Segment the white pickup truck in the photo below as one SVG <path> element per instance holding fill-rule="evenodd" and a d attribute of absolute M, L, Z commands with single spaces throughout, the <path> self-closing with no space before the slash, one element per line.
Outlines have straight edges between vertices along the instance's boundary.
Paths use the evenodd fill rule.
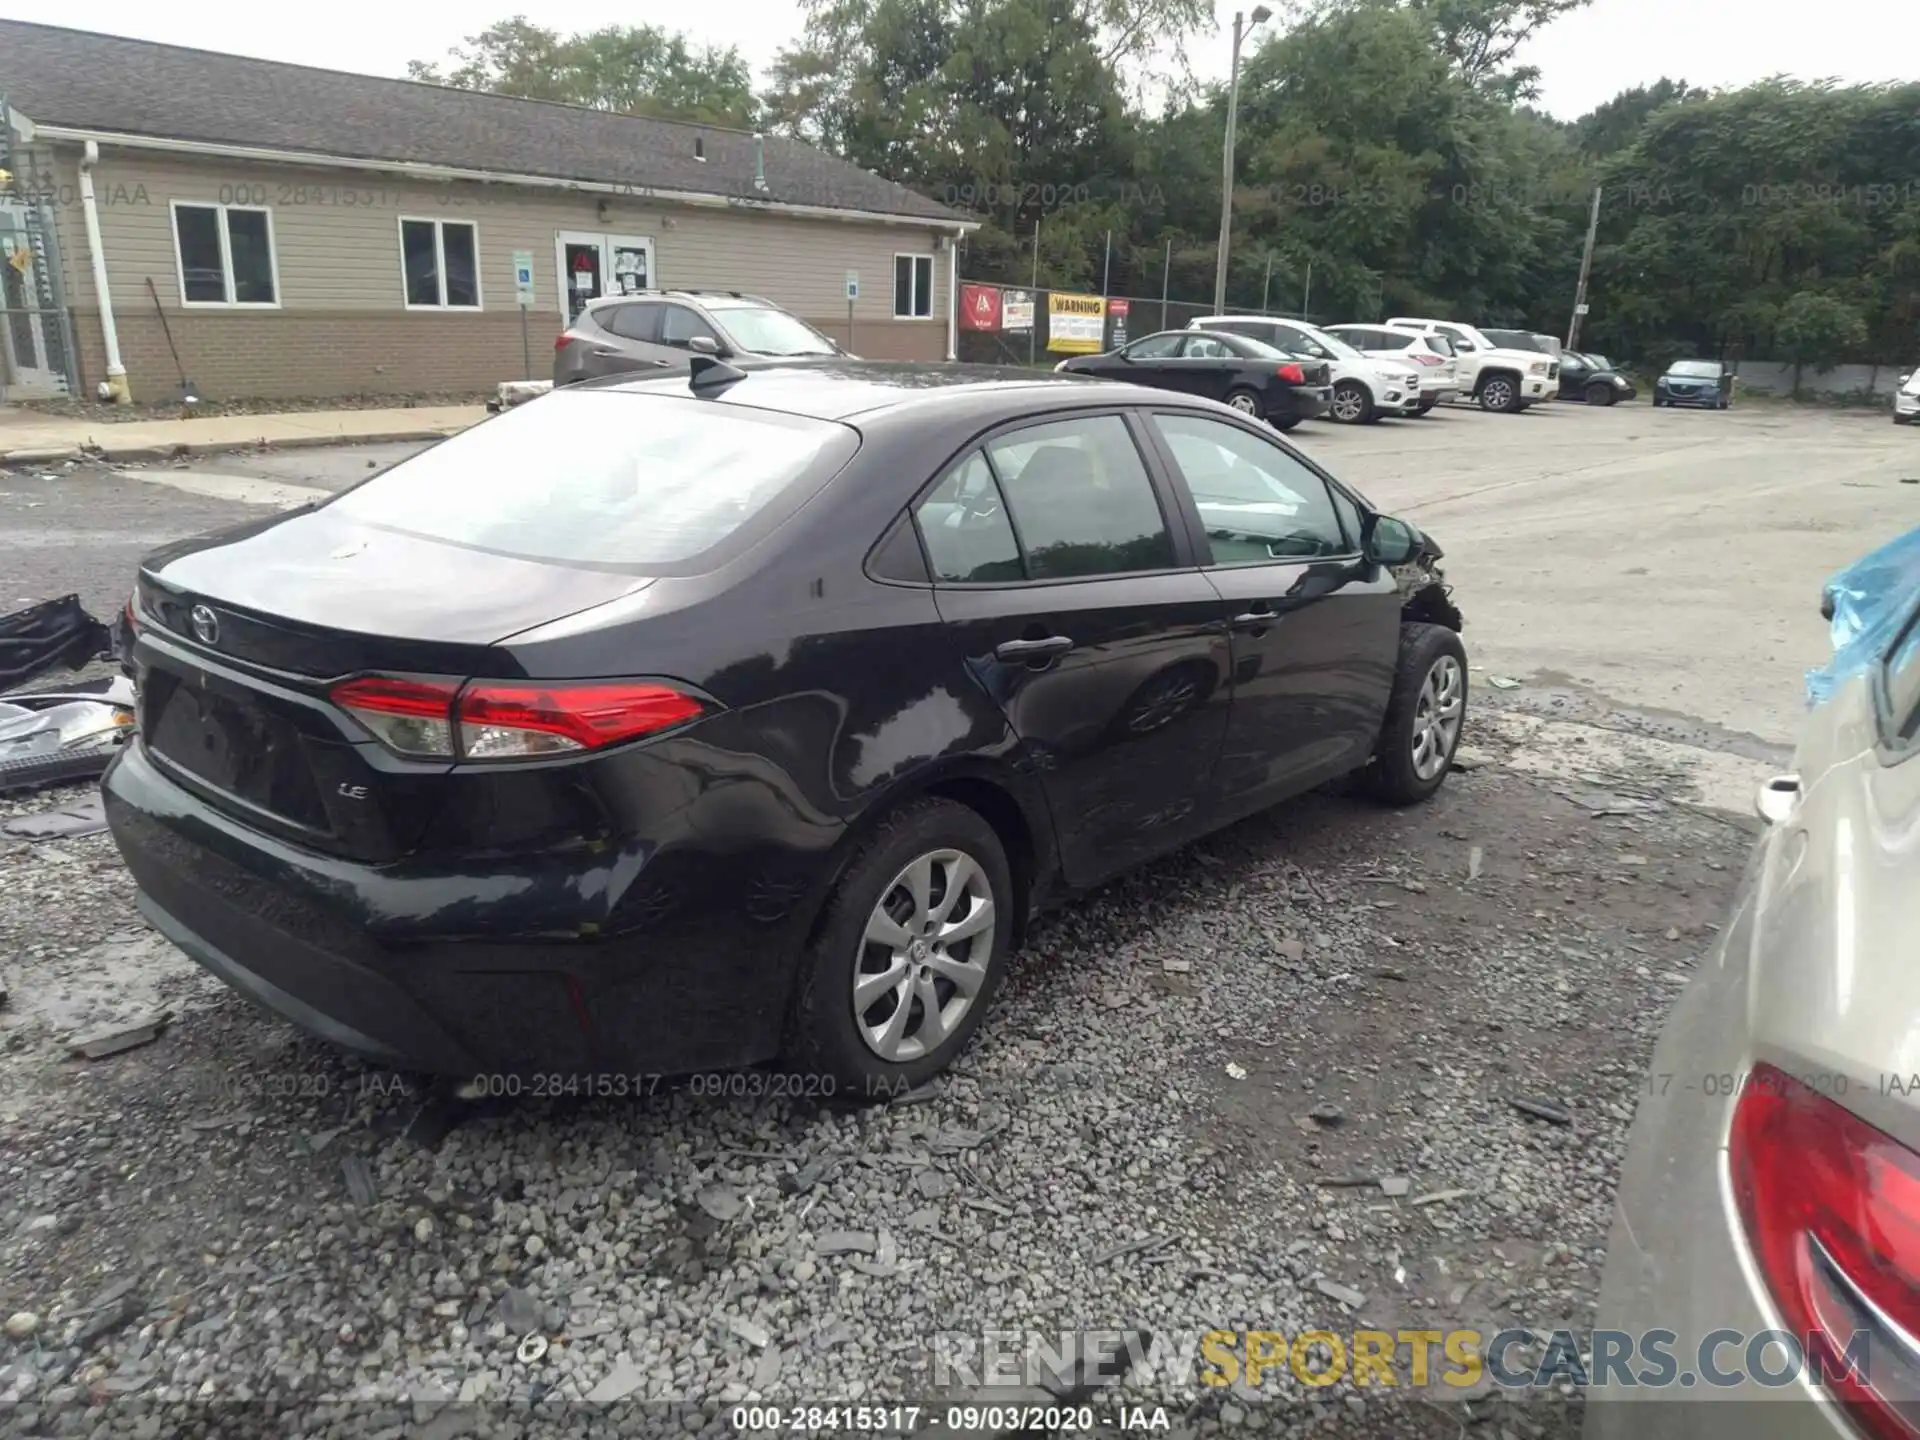
<path fill-rule="evenodd" d="M 1502 348 L 1471 324 L 1420 317 L 1392 317 L 1386 323 L 1390 325 L 1415 328 L 1447 337 L 1456 352 L 1456 377 L 1462 394 L 1475 398 L 1484 410 L 1514 413 L 1546 399 L 1555 388 L 1553 358 L 1537 351 Z"/>

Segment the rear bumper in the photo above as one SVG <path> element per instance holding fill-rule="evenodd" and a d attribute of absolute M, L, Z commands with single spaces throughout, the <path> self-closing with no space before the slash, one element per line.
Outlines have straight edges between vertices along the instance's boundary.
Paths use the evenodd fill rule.
<path fill-rule="evenodd" d="M 786 925 L 745 934 L 733 915 L 695 907 L 643 932 L 582 939 L 593 901 L 615 882 L 634 886 L 646 870 L 647 854 L 535 855 L 461 872 L 360 864 L 301 850 L 243 826 L 174 783 L 135 742 L 124 750 L 102 783 L 109 826 L 139 890 L 139 908 L 163 935 L 224 983 L 313 1035 L 397 1068 L 451 1075 L 551 1073 L 642 1076 L 751 1064 L 776 1056 L 795 950 Z M 580 924 L 562 927 L 545 901 L 541 929 L 530 934 L 523 901 L 558 885 L 581 898 Z"/>
<path fill-rule="evenodd" d="M 1270 420 L 1311 419 L 1326 413 L 1331 403 L 1331 386 L 1282 386 L 1269 394 L 1270 408 L 1266 418 Z"/>

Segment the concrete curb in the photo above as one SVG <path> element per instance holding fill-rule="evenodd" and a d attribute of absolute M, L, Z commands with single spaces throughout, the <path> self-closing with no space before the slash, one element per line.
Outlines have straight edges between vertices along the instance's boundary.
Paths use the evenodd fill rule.
<path fill-rule="evenodd" d="M 350 445 L 420 442 L 444 439 L 467 427 L 331 435 L 304 435 L 275 439 L 260 438 L 213 442 L 178 442 L 162 445 L 102 445 L 29 448 L 0 452 L 0 465 L 36 464 L 88 458 L 112 461 L 167 460 L 192 456 L 258 450 L 285 450 Z"/>
<path fill-rule="evenodd" d="M 377 430 L 371 434 L 341 434 L 337 436 L 287 436 L 282 440 L 266 440 L 257 436 L 251 440 L 203 440 L 199 442 L 178 441 L 170 445 L 40 445 L 23 449 L 0 449 L 0 465 L 45 465 L 51 461 L 78 461 L 85 458 L 100 461 L 176 461 L 187 455 L 225 455 L 241 449 L 323 449 L 328 445 L 387 445 L 410 444 L 416 440 L 441 440 L 458 434 L 468 426 L 455 426 L 438 430 Z"/>

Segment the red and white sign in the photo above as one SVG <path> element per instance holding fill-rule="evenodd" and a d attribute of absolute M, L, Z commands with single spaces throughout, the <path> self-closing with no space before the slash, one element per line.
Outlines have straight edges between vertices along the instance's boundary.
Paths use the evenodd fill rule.
<path fill-rule="evenodd" d="M 1001 292 L 997 287 L 970 284 L 961 286 L 961 306 L 959 319 L 961 328 L 976 331 L 998 331 L 1001 327 Z"/>
<path fill-rule="evenodd" d="M 1130 300 L 1116 298 L 1108 300 L 1107 305 L 1108 314 L 1118 320 L 1124 321 L 1129 314 L 1130 306 Z"/>

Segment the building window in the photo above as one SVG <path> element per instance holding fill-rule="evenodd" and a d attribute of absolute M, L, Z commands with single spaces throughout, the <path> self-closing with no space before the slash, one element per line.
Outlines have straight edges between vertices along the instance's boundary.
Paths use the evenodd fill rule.
<path fill-rule="evenodd" d="M 897 318 L 930 318 L 933 310 L 933 256 L 928 254 L 897 254 L 894 259 L 893 315 Z"/>
<path fill-rule="evenodd" d="M 265 209 L 174 203 L 173 216 L 181 298 L 184 305 L 256 306 L 271 307 L 278 304 L 277 269 L 270 212 Z"/>
<path fill-rule="evenodd" d="M 402 218 L 399 223 L 403 276 L 403 292 L 406 308 L 481 308 L 477 250 L 477 233 L 475 225 L 465 222 Z"/>

